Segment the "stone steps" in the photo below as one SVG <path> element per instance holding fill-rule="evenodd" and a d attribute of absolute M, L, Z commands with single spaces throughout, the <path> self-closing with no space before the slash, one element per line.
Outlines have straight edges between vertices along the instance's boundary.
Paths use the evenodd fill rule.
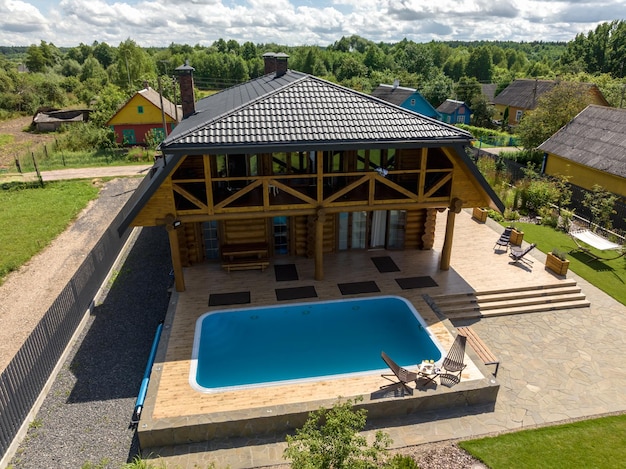
<path fill-rule="evenodd" d="M 557 283 L 545 285 L 520 287 L 498 290 L 435 296 L 431 297 L 432 302 L 436 305 L 438 311 L 450 319 L 465 319 L 506 315 L 578 308 L 589 307 L 590 303 L 575 281 L 569 279 Z"/>

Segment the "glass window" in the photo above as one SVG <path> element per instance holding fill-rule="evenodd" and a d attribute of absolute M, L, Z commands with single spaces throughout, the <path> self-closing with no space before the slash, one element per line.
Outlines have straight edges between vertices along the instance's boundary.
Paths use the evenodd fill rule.
<path fill-rule="evenodd" d="M 144 107 L 142 106 L 138 106 L 137 109 L 138 114 L 143 114 L 144 112 Z"/>
<path fill-rule="evenodd" d="M 205 257 L 208 259 L 215 259 L 219 258 L 219 245 L 218 238 L 217 221 L 214 220 L 212 221 L 202 223 L 202 230 L 204 245 Z"/>
<path fill-rule="evenodd" d="M 288 220 L 286 216 L 273 217 L 273 220 L 274 250 L 275 254 L 289 254 Z"/>

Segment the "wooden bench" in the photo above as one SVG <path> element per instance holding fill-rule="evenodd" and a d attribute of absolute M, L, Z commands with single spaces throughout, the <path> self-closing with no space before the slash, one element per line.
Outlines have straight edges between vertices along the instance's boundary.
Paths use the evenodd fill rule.
<path fill-rule="evenodd" d="M 497 376 L 500 361 L 497 358 L 480 338 L 473 330 L 470 326 L 465 326 L 463 327 L 458 327 L 457 330 L 459 334 L 464 335 L 467 339 L 467 341 L 472 347 L 485 365 L 495 365 L 494 376 Z"/>
<path fill-rule="evenodd" d="M 232 260 L 224 261 L 221 266 L 229 272 L 235 270 L 244 270 L 261 269 L 262 271 L 269 266 L 269 259 L 266 257 L 257 258 L 259 257 L 250 257 L 246 258 L 237 258 Z"/>
<path fill-rule="evenodd" d="M 236 258 L 248 258 L 253 257 L 264 258 L 268 257 L 269 248 L 267 243 L 243 243 L 241 244 L 228 244 L 221 246 L 221 252 L 223 259 L 232 261 Z"/>

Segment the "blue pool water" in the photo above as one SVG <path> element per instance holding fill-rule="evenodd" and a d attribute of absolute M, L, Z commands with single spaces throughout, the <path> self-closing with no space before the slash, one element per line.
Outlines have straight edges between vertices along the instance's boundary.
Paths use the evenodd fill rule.
<path fill-rule="evenodd" d="M 444 353 L 436 338 L 429 333 L 423 320 L 410 302 L 398 296 L 384 296 L 358 299 L 305 303 L 216 311 L 204 314 L 197 320 L 190 373 L 190 385 L 200 392 L 213 392 L 279 384 L 297 381 L 333 378 L 388 371 L 380 356 L 383 350 L 402 367 L 414 365 L 425 359 L 440 360 Z"/>

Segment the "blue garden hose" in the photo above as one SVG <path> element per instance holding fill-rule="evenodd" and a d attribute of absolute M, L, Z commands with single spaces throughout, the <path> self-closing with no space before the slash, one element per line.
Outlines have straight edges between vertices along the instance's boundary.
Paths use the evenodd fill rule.
<path fill-rule="evenodd" d="M 138 424 L 146 396 L 151 373 L 152 368 L 155 358 L 161 333 L 163 326 L 162 320 L 158 325 L 157 328 L 148 360 L 135 406 L 132 418 L 131 419 L 130 427 L 134 427 Z"/>

